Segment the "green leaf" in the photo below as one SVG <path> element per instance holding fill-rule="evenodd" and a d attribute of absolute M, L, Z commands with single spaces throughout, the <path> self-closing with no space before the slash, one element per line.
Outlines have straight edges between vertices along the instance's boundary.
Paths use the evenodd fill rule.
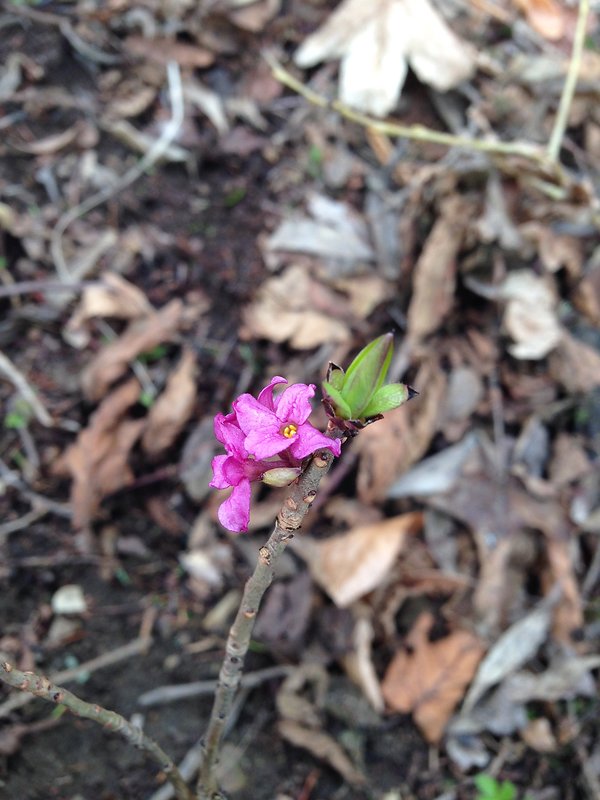
<path fill-rule="evenodd" d="M 395 384 L 390 384 L 380 387 L 374 394 L 368 404 L 363 410 L 361 416 L 366 417 L 375 416 L 398 407 L 407 401 L 409 397 L 409 392 L 408 387 L 404 384 L 397 383 Z"/>
<path fill-rule="evenodd" d="M 342 391 L 345 380 L 345 371 L 338 367 L 334 367 L 330 369 L 328 376 L 328 382 L 335 390 Z"/>
<path fill-rule="evenodd" d="M 516 796 L 517 791 L 515 786 L 512 782 L 508 781 L 504 781 L 499 787 L 498 800 L 514 800 Z"/>
<path fill-rule="evenodd" d="M 496 796 L 498 787 L 497 781 L 491 776 L 484 773 L 475 776 L 474 781 L 475 785 L 480 793 L 478 800 L 496 800 Z"/>
<path fill-rule="evenodd" d="M 350 406 L 352 414 L 352 418 L 356 419 L 364 417 L 364 410 L 369 404 L 373 394 L 382 386 L 388 371 L 393 351 L 393 335 L 388 333 L 370 342 L 354 359 L 347 370 L 342 391 L 345 399 Z"/>
<path fill-rule="evenodd" d="M 324 381 L 322 385 L 325 393 L 332 402 L 333 405 L 338 416 L 343 419 L 352 419 L 352 413 L 350 407 L 342 395 L 331 383 Z"/>

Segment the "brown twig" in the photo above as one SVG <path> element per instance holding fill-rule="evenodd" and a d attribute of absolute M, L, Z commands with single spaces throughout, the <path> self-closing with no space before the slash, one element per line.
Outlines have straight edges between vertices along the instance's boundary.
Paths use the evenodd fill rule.
<path fill-rule="evenodd" d="M 81 664 L 76 667 L 60 671 L 50 676 L 52 681 L 61 683 L 70 682 L 104 667 L 110 666 L 146 651 L 152 640 L 148 638 L 138 638 L 126 644 L 109 652 L 103 653 L 95 658 Z M 4 718 L 17 709 L 27 704 L 32 700 L 32 696 L 27 694 L 10 696 L 0 707 L 0 719 Z"/>
<path fill-rule="evenodd" d="M 193 794 L 183 779 L 177 767 L 173 761 L 154 740 L 149 737 L 138 727 L 132 724 L 119 714 L 95 704 L 88 703 L 67 690 L 53 683 L 47 678 L 30 671 L 22 672 L 7 662 L 0 662 L 0 680 L 14 688 L 41 698 L 49 702 L 64 706 L 77 716 L 93 720 L 111 732 L 119 733 L 126 741 L 143 751 L 158 764 L 174 788 L 178 800 L 194 800 Z"/>
<path fill-rule="evenodd" d="M 262 597 L 272 581 L 277 561 L 285 549 L 288 541 L 300 527 L 316 495 L 319 484 L 329 470 L 334 457 L 329 450 L 321 450 L 314 455 L 308 467 L 292 487 L 278 515 L 274 529 L 265 545 L 260 549 L 255 570 L 246 583 L 241 603 L 227 640 L 224 660 L 220 672 L 212 710 L 204 741 L 204 749 L 198 784 L 198 800 L 218 800 L 222 797 L 217 786 L 216 767 L 222 736 L 242 674 L 243 664 Z"/>

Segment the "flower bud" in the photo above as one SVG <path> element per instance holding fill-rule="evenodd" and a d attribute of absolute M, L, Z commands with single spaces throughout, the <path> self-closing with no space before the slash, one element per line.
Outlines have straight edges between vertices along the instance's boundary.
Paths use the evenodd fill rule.
<path fill-rule="evenodd" d="M 277 467 L 269 470 L 264 473 L 261 480 L 268 485 L 276 487 L 282 487 L 290 484 L 301 474 L 301 467 L 293 468 L 294 467 L 286 468 L 288 467 L 281 468 Z"/>

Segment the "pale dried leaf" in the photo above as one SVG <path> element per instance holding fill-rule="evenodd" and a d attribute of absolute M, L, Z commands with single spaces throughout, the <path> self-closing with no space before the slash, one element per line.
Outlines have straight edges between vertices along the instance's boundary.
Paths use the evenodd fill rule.
<path fill-rule="evenodd" d="M 545 717 L 538 717 L 540 718 L 530 720 L 527 725 L 520 732 L 523 741 L 531 748 L 540 753 L 550 753 L 555 752 L 558 748 L 558 743 L 553 733 L 549 720 Z"/>
<path fill-rule="evenodd" d="M 360 458 L 357 480 L 357 488 L 360 499 L 367 504 L 384 499 L 389 488 L 400 475 L 425 454 L 437 430 L 446 387 L 446 377 L 435 356 L 421 366 L 413 383 L 420 393 L 418 400 L 384 415 L 384 419 L 366 428 L 356 440 L 355 449 Z"/>
<path fill-rule="evenodd" d="M 234 24 L 245 30 L 255 33 L 262 31 L 265 26 L 279 11 L 281 4 L 281 0 L 259 0 L 256 2 L 252 2 L 241 8 L 235 9 L 229 13 L 229 17 Z"/>
<path fill-rule="evenodd" d="M 530 270 L 520 270 L 509 274 L 502 287 L 502 296 L 508 301 L 503 318 L 504 327 L 515 343 L 508 348 L 510 353 L 516 358 L 533 360 L 543 358 L 556 348 L 561 340 L 562 333 L 556 314 L 556 296 L 553 285 L 546 279 L 538 276 Z"/>
<path fill-rule="evenodd" d="M 111 384 L 124 374 L 133 360 L 143 353 L 167 341 L 172 341 L 175 337 L 183 316 L 184 308 L 180 300 L 173 300 L 160 310 L 132 323 L 120 337 L 103 348 L 82 373 L 82 387 L 87 400 L 96 401 L 106 393 Z"/>
<path fill-rule="evenodd" d="M 242 338 L 265 338 L 275 342 L 288 341 L 295 349 L 310 349 L 324 343 L 343 342 L 349 338 L 349 330 L 343 319 L 347 307 L 336 294 L 312 278 L 306 269 L 298 265 L 291 265 L 282 274 L 266 281 L 259 290 L 256 299 L 244 312 L 244 323 L 241 333 Z"/>
<path fill-rule="evenodd" d="M 404 546 L 407 535 L 416 533 L 422 526 L 422 512 L 412 512 L 372 524 L 358 527 L 346 533 L 323 540 L 316 540 L 307 536 L 292 540 L 292 546 L 308 564 L 313 577 L 329 595 L 338 607 L 345 607 L 381 585 Z"/>
<path fill-rule="evenodd" d="M 328 764 L 352 786 L 360 786 L 365 784 L 366 780 L 362 773 L 353 765 L 348 756 L 338 743 L 330 736 L 322 731 L 307 727 L 291 720 L 279 720 L 278 729 L 282 737 L 295 746 L 305 749 L 318 759 Z"/>
<path fill-rule="evenodd" d="M 596 692 L 595 682 L 589 672 L 600 667 L 600 655 L 592 655 L 582 657 L 572 656 L 566 658 L 560 663 L 553 666 L 541 673 L 518 672 L 508 678 L 506 682 L 507 693 L 513 702 L 527 703 L 536 700 L 551 702 L 563 699 L 571 699 L 579 695 L 594 696 Z"/>
<path fill-rule="evenodd" d="M 351 653 L 343 657 L 342 662 L 348 675 L 363 691 L 374 710 L 378 713 L 382 713 L 384 709 L 384 702 L 379 682 L 372 658 L 372 643 L 374 635 L 373 624 L 371 620 L 365 617 L 361 617 L 356 622 L 353 635 L 354 648 Z"/>
<path fill-rule="evenodd" d="M 540 34 L 547 39 L 553 41 L 559 40 L 565 35 L 567 23 L 566 10 L 555 0 L 513 0 L 515 5 L 524 12 L 530 25 Z"/>
<path fill-rule="evenodd" d="M 209 50 L 197 45 L 178 41 L 168 38 L 147 38 L 143 36 L 134 35 L 127 38 L 124 43 L 124 49 L 132 55 L 145 58 L 156 63 L 165 65 L 171 61 L 176 61 L 180 67 L 203 68 L 211 65 L 214 60 L 214 54 Z"/>
<path fill-rule="evenodd" d="M 155 456 L 171 446 L 189 419 L 193 411 L 197 393 L 196 380 L 197 368 L 195 354 L 190 350 L 185 350 L 178 365 L 167 381 L 165 389 L 152 406 L 148 415 L 147 426 L 142 439 L 142 447 L 148 455 Z"/>
<path fill-rule="evenodd" d="M 382 683 L 382 689 L 385 700 L 392 709 L 404 713 L 412 712 L 415 721 L 429 742 L 437 743 L 441 738 L 454 708 L 462 697 L 485 651 L 485 647 L 474 633 L 467 631 L 456 631 L 441 639 L 431 642 L 428 636 L 434 621 L 432 614 L 423 613 L 418 618 L 406 641 L 410 646 L 410 651 L 400 650 L 389 665 Z"/>
<path fill-rule="evenodd" d="M 105 272 L 100 281 L 85 288 L 80 301 L 66 325 L 63 336 L 73 347 L 82 348 L 89 344 L 90 336 L 86 323 L 95 318 L 137 319 L 153 312 L 153 308 L 142 291 L 137 287 L 116 273 Z"/>
<path fill-rule="evenodd" d="M 490 649 L 480 665 L 464 704 L 464 711 L 468 712 L 490 688 L 501 681 L 533 657 L 546 638 L 550 627 L 552 612 L 551 603 L 545 601 L 503 633 Z"/>
<path fill-rule="evenodd" d="M 300 67 L 310 67 L 323 60 L 341 57 L 340 80 L 340 96 L 342 101 L 360 110 L 378 115 L 385 115 L 394 107 L 405 80 L 408 63 L 421 80 L 441 91 L 446 91 L 471 76 L 474 68 L 474 61 L 469 49 L 448 27 L 428 0 L 378 0 L 366 3 L 361 0 L 344 0 L 319 30 L 312 34 L 296 52 L 295 61 Z"/>
<path fill-rule="evenodd" d="M 89 426 L 80 432 L 75 443 L 71 445 L 55 464 L 53 470 L 57 474 L 67 474 L 72 477 L 71 498 L 73 513 L 73 527 L 84 528 L 90 523 L 97 511 L 103 497 L 122 488 L 132 482 L 134 476 L 128 462 L 129 453 L 145 427 L 145 420 L 132 420 L 124 417 L 128 409 L 138 401 L 141 390 L 138 380 L 132 379 L 107 396 L 90 419 Z"/>

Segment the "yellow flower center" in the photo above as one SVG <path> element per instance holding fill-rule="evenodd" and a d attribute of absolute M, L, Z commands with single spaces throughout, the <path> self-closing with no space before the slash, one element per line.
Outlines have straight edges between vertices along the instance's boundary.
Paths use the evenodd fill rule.
<path fill-rule="evenodd" d="M 289 423 L 282 428 L 281 432 L 284 437 L 288 438 L 292 438 L 296 434 L 298 429 L 296 424 L 292 423 Z"/>

